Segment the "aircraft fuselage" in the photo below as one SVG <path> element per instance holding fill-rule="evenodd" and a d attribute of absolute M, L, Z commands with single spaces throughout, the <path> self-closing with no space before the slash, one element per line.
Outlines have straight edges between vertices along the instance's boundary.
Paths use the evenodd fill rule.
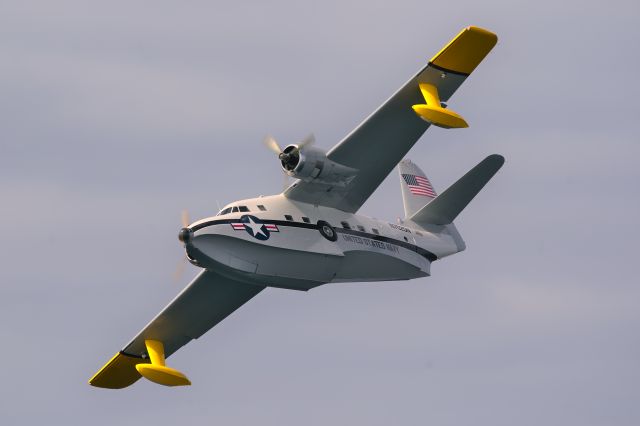
<path fill-rule="evenodd" d="M 188 227 L 191 233 L 185 245 L 189 260 L 195 265 L 229 275 L 238 280 L 291 289 L 307 290 L 326 283 L 341 282 L 407 280 L 430 275 L 430 263 L 438 259 L 464 250 L 464 243 L 455 229 L 445 226 L 426 230 L 411 222 L 395 224 L 330 208 L 292 201 L 281 195 L 276 195 L 238 201 L 227 205 L 218 215 L 195 222 Z"/>

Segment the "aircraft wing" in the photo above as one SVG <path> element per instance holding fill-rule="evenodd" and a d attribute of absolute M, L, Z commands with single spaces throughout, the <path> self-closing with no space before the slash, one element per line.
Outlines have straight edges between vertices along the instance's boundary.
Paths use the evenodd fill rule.
<path fill-rule="evenodd" d="M 89 383 L 94 386 L 114 389 L 127 387 L 137 381 L 141 376 L 136 367 L 137 364 L 149 364 L 149 355 L 145 340 L 161 341 L 164 346 L 164 358 L 169 356 L 190 341 L 198 338 L 264 289 L 264 287 L 235 281 L 208 270 L 203 270 L 189 285 L 150 322 L 141 332 L 90 379 Z"/>
<path fill-rule="evenodd" d="M 497 35 L 477 27 L 467 27 L 430 60 L 428 64 L 348 135 L 328 152 L 327 156 L 330 160 L 357 170 L 356 176 L 347 184 L 340 185 L 298 180 L 284 191 L 284 195 L 290 199 L 334 208 L 353 213 L 357 211 L 429 127 L 430 123 L 419 117 L 419 111 L 414 107 L 427 103 L 428 87 L 435 88 L 436 95 L 430 109 L 439 109 L 441 114 L 440 101 L 446 102 L 489 52 L 497 42 Z M 447 121 L 439 123 L 440 127 L 467 127 L 463 119 L 454 123 Z M 447 110 L 443 113 L 450 118 L 458 115 Z"/>

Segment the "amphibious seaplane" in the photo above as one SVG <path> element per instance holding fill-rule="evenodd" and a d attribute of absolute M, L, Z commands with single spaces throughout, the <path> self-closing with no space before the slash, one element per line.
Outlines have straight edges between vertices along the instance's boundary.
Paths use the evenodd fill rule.
<path fill-rule="evenodd" d="M 453 223 L 458 215 L 502 166 L 504 159 L 499 155 L 490 155 L 438 196 L 419 166 L 404 157 L 430 125 L 451 129 L 468 127 L 466 121 L 444 104 L 497 43 L 497 35 L 474 26 L 464 29 L 403 86 L 340 142 L 328 151 L 315 147 L 312 137 L 281 149 L 271 137 L 265 143 L 277 153 L 282 169 L 296 180 L 280 194 L 232 202 L 215 215 L 190 223 L 187 218 L 178 234 L 190 263 L 203 269 L 184 290 L 89 380 L 90 385 L 106 388 L 125 388 L 143 377 L 159 384 L 170 386 L 189 385 L 190 381 L 183 373 L 165 365 L 165 359 L 193 339 L 198 338 L 268 286 L 305 291 L 327 283 L 403 280 L 429 276 L 431 263 L 465 249 L 465 244 Z M 357 214 L 362 205 L 396 166 L 399 170 L 405 217 L 396 224 Z"/>

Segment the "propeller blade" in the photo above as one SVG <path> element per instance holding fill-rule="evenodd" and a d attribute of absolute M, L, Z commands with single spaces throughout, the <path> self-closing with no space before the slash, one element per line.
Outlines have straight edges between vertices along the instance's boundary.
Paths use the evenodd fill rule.
<path fill-rule="evenodd" d="M 184 272 L 186 264 L 187 264 L 187 260 L 186 256 L 183 256 L 176 267 L 176 271 L 174 273 L 173 279 L 176 283 L 180 282 L 182 276 Z"/>
<path fill-rule="evenodd" d="M 299 150 L 306 146 L 309 146 L 314 144 L 315 142 L 315 137 L 313 133 L 311 133 L 305 137 L 298 145 L 298 148 Z"/>
<path fill-rule="evenodd" d="M 281 154 L 282 150 L 275 139 L 271 136 L 269 135 L 264 138 L 263 143 L 267 148 L 277 154 Z"/>
<path fill-rule="evenodd" d="M 181 221 L 182 225 L 184 228 L 188 227 L 191 222 L 190 221 L 188 212 L 186 209 L 181 211 Z"/>

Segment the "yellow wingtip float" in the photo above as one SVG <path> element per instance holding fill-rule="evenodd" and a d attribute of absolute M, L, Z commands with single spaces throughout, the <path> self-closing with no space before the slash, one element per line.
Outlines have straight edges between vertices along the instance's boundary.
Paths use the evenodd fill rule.
<path fill-rule="evenodd" d="M 191 385 L 190 380 L 181 372 L 172 368 L 166 367 L 165 363 L 164 348 L 162 342 L 154 340 L 145 340 L 145 344 L 148 352 L 151 363 L 140 363 L 135 366 L 136 370 L 144 377 L 153 382 L 167 386 L 184 386 Z"/>
<path fill-rule="evenodd" d="M 464 128 L 468 127 L 467 122 L 458 114 L 453 111 L 443 108 L 440 101 L 437 88 L 432 84 L 421 83 L 419 86 L 426 103 L 412 106 L 413 110 L 422 118 L 430 123 L 443 128 Z"/>
<path fill-rule="evenodd" d="M 430 60 L 429 65 L 434 67 L 443 72 L 443 78 L 449 73 L 467 76 L 471 73 L 497 43 L 497 35 L 491 32 L 478 27 L 471 26 L 464 29 Z M 437 87 L 432 84 L 420 83 L 419 87 L 426 103 L 411 106 L 417 115 L 431 124 L 444 128 L 465 128 L 469 125 L 459 114 L 442 107 Z"/>

